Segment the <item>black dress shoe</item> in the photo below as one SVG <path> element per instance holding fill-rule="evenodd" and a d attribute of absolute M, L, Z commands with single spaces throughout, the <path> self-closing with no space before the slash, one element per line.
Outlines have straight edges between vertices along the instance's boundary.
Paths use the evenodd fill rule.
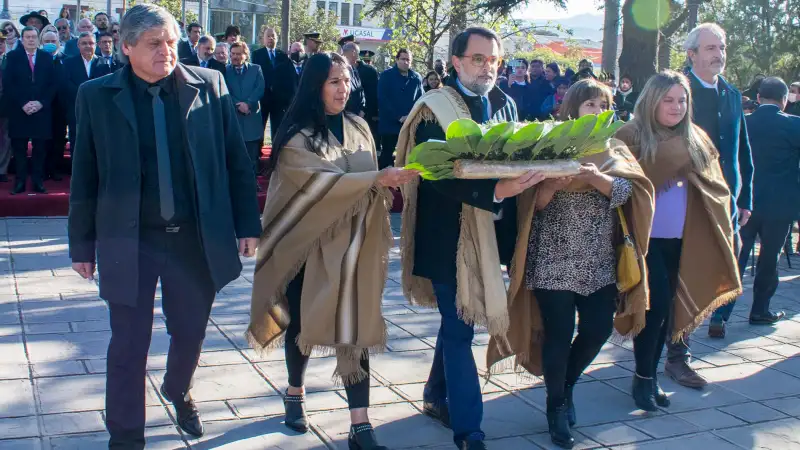
<path fill-rule="evenodd" d="M 575 406 L 573 400 L 574 383 L 573 385 L 565 385 L 565 397 L 567 409 L 567 413 L 568 421 L 570 427 L 574 427 L 577 422 Z"/>
<path fill-rule="evenodd" d="M 309 430 L 308 418 L 306 414 L 304 401 L 305 399 L 304 395 L 291 395 L 287 392 L 284 398 L 285 414 L 285 425 L 292 430 L 301 433 L 305 433 Z"/>
<path fill-rule="evenodd" d="M 433 402 L 423 401 L 423 414 L 442 423 L 445 427 L 450 428 L 450 421 L 448 405 L 445 401 Z"/>
<path fill-rule="evenodd" d="M 633 378 L 632 395 L 633 398 L 637 407 L 645 411 L 654 412 L 658 410 L 655 401 L 654 381 L 653 378 L 649 378 L 641 377 L 636 373 Z"/>
<path fill-rule="evenodd" d="M 47 191 L 42 184 L 38 184 L 40 185 L 34 185 L 33 190 L 35 193 L 46 194 L 47 192 Z"/>
<path fill-rule="evenodd" d="M 14 195 L 26 192 L 26 187 L 24 183 L 17 183 L 11 191 L 11 195 Z"/>
<path fill-rule="evenodd" d="M 176 419 L 179 426 L 183 431 L 192 436 L 197 437 L 202 437 L 204 433 L 204 427 L 199 415 L 199 412 L 191 397 L 188 401 L 183 398 L 173 401 L 166 392 L 162 384 L 160 391 L 165 400 L 172 403 L 176 412 Z"/>
<path fill-rule="evenodd" d="M 660 386 L 657 379 L 657 375 L 653 377 L 654 391 L 654 396 L 655 402 L 659 407 L 663 407 L 665 408 L 670 406 L 671 402 L 666 394 Z"/>
<path fill-rule="evenodd" d="M 459 450 L 487 450 L 486 443 L 482 440 L 466 440 L 461 443 Z"/>
<path fill-rule="evenodd" d="M 351 425 L 348 437 L 348 444 L 349 450 L 387 450 L 389 448 L 378 444 L 372 425 L 368 422 L 364 423 Z"/>
<path fill-rule="evenodd" d="M 749 323 L 752 325 L 772 325 L 785 318 L 785 312 L 781 311 L 775 312 L 768 312 L 765 314 L 751 314 L 749 318 Z"/>

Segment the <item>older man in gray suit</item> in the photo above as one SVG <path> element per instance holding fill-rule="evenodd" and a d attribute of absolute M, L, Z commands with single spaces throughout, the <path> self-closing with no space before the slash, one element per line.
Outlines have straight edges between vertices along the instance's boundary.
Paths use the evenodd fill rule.
<path fill-rule="evenodd" d="M 237 111 L 237 116 L 245 143 L 253 164 L 254 176 L 257 174 L 258 164 L 264 137 L 264 131 L 261 113 L 260 102 L 265 87 L 263 74 L 259 65 L 249 63 L 250 55 L 249 49 L 246 43 L 239 41 L 230 45 L 230 56 L 231 62 L 226 68 L 225 78 L 232 99 Z"/>

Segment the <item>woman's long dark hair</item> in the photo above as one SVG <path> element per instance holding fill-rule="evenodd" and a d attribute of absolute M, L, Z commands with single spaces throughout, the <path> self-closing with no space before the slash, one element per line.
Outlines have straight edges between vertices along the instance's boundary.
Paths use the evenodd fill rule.
<path fill-rule="evenodd" d="M 326 142 L 329 136 L 323 94 L 323 89 L 333 65 L 339 65 L 348 70 L 348 63 L 341 55 L 334 53 L 319 53 L 310 57 L 303 66 L 302 75 L 294 99 L 282 120 L 274 141 L 268 165 L 268 171 L 274 170 L 277 165 L 280 153 L 283 148 L 297 133 L 306 128 L 311 128 L 313 132 L 311 139 L 323 138 Z M 346 118 L 350 113 L 344 113 Z M 359 123 L 351 120 L 355 125 Z"/>

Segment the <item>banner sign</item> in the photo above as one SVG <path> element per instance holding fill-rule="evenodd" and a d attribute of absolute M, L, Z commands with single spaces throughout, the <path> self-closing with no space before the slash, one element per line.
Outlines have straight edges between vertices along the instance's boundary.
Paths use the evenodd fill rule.
<path fill-rule="evenodd" d="M 382 41 L 384 42 L 392 40 L 392 30 L 385 28 L 352 27 L 350 26 L 337 26 L 340 32 L 340 36 L 343 37 L 354 34 L 356 41 Z"/>

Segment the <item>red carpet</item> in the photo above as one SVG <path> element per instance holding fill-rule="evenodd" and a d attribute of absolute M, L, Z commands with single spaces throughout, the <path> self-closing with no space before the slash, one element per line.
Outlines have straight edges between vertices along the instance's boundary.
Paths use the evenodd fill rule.
<path fill-rule="evenodd" d="M 32 191 L 12 196 L 10 192 L 14 185 L 14 176 L 9 174 L 9 183 L 0 183 L 0 217 L 54 216 L 67 216 L 69 209 L 69 195 L 70 177 L 65 175 L 63 181 L 45 181 L 46 194 L 36 194 Z M 263 177 L 258 177 L 258 183 L 264 190 L 258 193 L 259 206 L 262 210 L 266 199 L 267 179 Z M 402 208 L 402 198 L 399 191 L 395 191 L 393 212 L 400 212 Z M 262 152 L 264 160 L 268 158 L 271 148 L 265 147 Z M 29 180 L 27 187 L 31 188 Z"/>

